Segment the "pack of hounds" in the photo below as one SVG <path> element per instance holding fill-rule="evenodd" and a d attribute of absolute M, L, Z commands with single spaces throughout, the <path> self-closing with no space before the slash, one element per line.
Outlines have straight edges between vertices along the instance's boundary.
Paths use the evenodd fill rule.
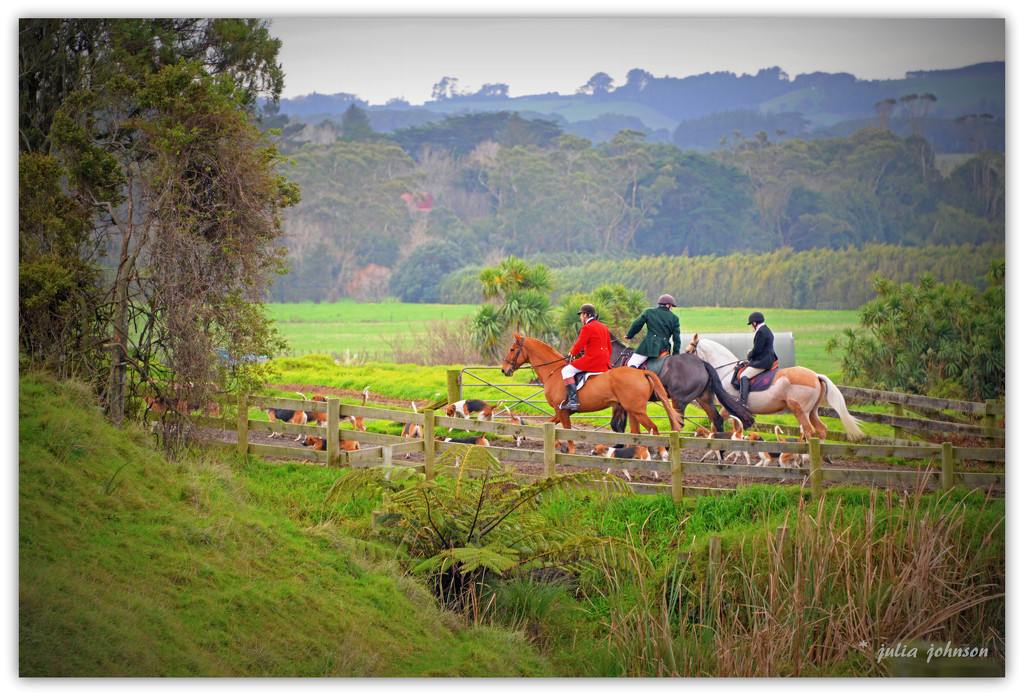
<path fill-rule="evenodd" d="M 713 455 L 717 457 L 718 461 L 733 462 L 737 461 L 741 455 L 744 456 L 748 465 L 759 466 L 770 465 L 774 459 L 778 459 L 778 467 L 788 466 L 792 463 L 803 464 L 809 463 L 809 455 L 805 453 L 783 453 L 771 450 L 769 444 L 760 433 L 752 432 L 744 432 L 743 425 L 737 417 L 731 416 L 734 427 L 733 431 L 711 432 L 705 427 L 697 427 L 694 436 L 698 438 L 703 438 L 719 440 L 743 440 L 753 442 L 763 443 L 764 450 L 755 452 L 758 461 L 752 462 L 751 451 L 733 451 L 723 457 L 724 450 L 709 450 L 701 458 L 701 462 Z M 776 425 L 774 429 L 778 442 L 795 443 L 807 443 L 803 437 L 797 438 L 785 436 L 780 426 Z"/>
<path fill-rule="evenodd" d="M 319 427 L 327 427 L 328 415 L 326 411 L 310 411 L 267 408 L 265 412 L 271 422 L 281 422 L 299 425 L 315 422 Z M 301 434 L 293 440 L 301 442 L 304 447 L 310 447 L 316 450 L 327 451 L 327 442 L 325 438 L 317 436 L 306 436 Z M 355 416 L 342 416 L 339 421 L 351 423 L 356 430 L 365 432 L 364 418 Z M 345 451 L 359 450 L 360 446 L 358 441 L 350 439 L 341 439 L 338 446 Z M 302 393 L 296 392 L 303 400 L 326 403 L 328 399 L 324 394 L 318 394 L 308 397 Z M 369 393 L 369 387 L 364 388 L 362 407 L 367 404 Z M 272 432 L 269 437 L 284 437 L 282 433 Z"/>
<path fill-rule="evenodd" d="M 697 427 L 693 437 L 717 440 L 741 440 L 764 443 L 764 450 L 755 451 L 756 463 L 750 451 L 735 451 L 725 454 L 724 450 L 710 449 L 701 458 L 701 462 L 714 455 L 719 462 L 736 462 L 742 455 L 748 465 L 759 466 L 770 465 L 777 459 L 779 467 L 809 463 L 809 455 L 805 453 L 783 453 L 772 450 L 761 434 L 754 432 L 745 432 L 742 424 L 736 416 L 730 416 L 734 427 L 732 431 L 712 432 L 704 427 Z M 481 399 L 464 399 L 447 405 L 443 410 L 447 417 L 493 421 L 494 417 L 506 414 L 510 423 L 522 426 L 524 422 L 500 402 L 495 406 Z M 327 426 L 327 411 L 309 411 L 268 408 L 266 412 L 271 422 L 277 421 L 300 425 L 315 422 L 322 427 Z M 594 446 L 592 455 L 615 459 L 636 459 L 648 461 L 653 460 L 651 448 L 640 445 L 607 445 L 599 444 Z M 483 435 L 459 438 L 438 436 L 434 439 L 442 442 L 489 446 L 491 442 Z M 326 450 L 326 438 L 300 435 L 294 440 L 316 450 Z M 423 426 L 413 423 L 405 423 L 401 433 L 404 438 L 423 439 Z M 795 443 L 806 443 L 805 438 L 786 437 L 777 424 L 774 429 L 778 442 Z M 366 432 L 363 417 L 343 416 L 341 420 L 350 422 L 357 431 Z M 338 444 L 345 451 L 360 450 L 359 441 L 342 438 Z M 669 458 L 668 450 L 660 446 L 655 449 L 658 459 L 668 462 Z M 309 398 L 297 392 L 304 400 L 327 403 L 327 396 L 316 394 Z M 524 441 L 524 437 L 517 434 L 513 436 L 517 448 Z M 368 403 L 369 387 L 363 390 L 363 407 Z M 281 433 L 273 432 L 270 437 L 284 437 Z M 416 403 L 411 402 L 413 412 L 418 413 Z M 623 469 L 627 479 L 630 473 Z M 659 472 L 654 471 L 655 479 Z"/>

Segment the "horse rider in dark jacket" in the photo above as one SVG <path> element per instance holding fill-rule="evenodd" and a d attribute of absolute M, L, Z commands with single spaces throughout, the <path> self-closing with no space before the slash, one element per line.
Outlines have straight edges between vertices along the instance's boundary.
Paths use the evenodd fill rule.
<path fill-rule="evenodd" d="M 656 308 L 647 309 L 631 324 L 625 336 L 626 339 L 632 339 L 646 324 L 647 330 L 645 336 L 628 361 L 627 366 L 638 368 L 649 358 L 658 356 L 667 349 L 671 355 L 679 354 L 681 347 L 680 326 L 678 318 L 671 310 L 675 305 L 672 295 L 664 294 L 659 297 Z"/>
<path fill-rule="evenodd" d="M 746 363 L 738 372 L 740 388 L 740 400 L 746 405 L 750 387 L 750 379 L 764 371 L 773 367 L 779 359 L 774 351 L 774 335 L 765 323 L 765 319 L 762 313 L 755 311 L 748 316 L 748 324 L 754 327 L 753 347 L 748 351 Z"/>

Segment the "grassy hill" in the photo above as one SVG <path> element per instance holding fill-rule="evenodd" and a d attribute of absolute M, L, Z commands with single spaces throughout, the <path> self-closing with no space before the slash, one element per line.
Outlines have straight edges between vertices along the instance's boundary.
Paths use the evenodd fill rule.
<path fill-rule="evenodd" d="M 326 506 L 323 500 L 337 473 L 309 465 L 279 465 L 212 456 L 170 462 L 152 448 L 149 433 L 137 427 L 116 430 L 106 423 L 85 386 L 32 374 L 19 379 L 19 670 L 20 676 L 333 677 L 410 676 L 550 676 L 550 668 L 520 635 L 491 627 L 468 626 L 456 616 L 439 610 L 426 589 L 399 571 L 387 552 L 349 535 L 355 520 L 367 520 L 366 501 Z"/>

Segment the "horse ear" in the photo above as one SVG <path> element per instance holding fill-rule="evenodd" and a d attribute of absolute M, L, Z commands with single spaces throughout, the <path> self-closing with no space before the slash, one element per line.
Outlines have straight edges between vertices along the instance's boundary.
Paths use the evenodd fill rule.
<path fill-rule="evenodd" d="M 514 331 L 513 332 L 513 336 L 516 341 L 521 341 L 523 337 L 518 332 Z"/>
<path fill-rule="evenodd" d="M 693 339 L 693 340 L 695 343 L 698 339 L 698 333 L 695 333 Z"/>

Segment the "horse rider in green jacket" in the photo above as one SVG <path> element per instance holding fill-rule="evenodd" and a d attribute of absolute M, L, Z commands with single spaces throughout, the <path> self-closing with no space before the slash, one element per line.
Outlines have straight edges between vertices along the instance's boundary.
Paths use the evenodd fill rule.
<path fill-rule="evenodd" d="M 671 310 L 676 306 L 673 296 L 664 294 L 659 297 L 656 307 L 645 310 L 630 326 L 625 336 L 626 339 L 632 339 L 646 324 L 647 330 L 645 336 L 626 364 L 631 367 L 639 367 L 649 358 L 656 357 L 666 350 L 672 355 L 680 353 L 681 347 L 680 324 L 677 316 Z"/>

